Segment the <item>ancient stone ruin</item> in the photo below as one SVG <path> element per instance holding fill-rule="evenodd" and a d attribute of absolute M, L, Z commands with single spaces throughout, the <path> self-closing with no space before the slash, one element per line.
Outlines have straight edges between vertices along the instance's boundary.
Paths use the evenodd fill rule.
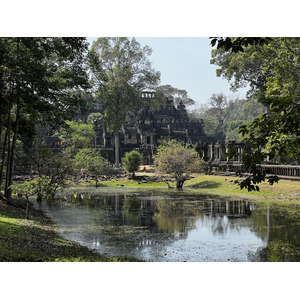
<path fill-rule="evenodd" d="M 156 96 L 153 92 L 142 93 L 142 99 L 145 105 L 141 108 L 137 108 L 126 115 L 126 122 L 118 133 L 120 141 L 120 158 L 127 152 L 134 149 L 139 151 L 143 157 L 143 164 L 152 164 L 154 155 L 158 146 L 165 140 L 172 139 L 196 145 L 196 148 L 202 158 L 206 160 L 211 160 L 211 152 L 209 146 L 215 142 L 214 138 L 208 137 L 205 133 L 205 126 L 203 121 L 190 121 L 188 117 L 185 106 L 181 101 L 177 107 L 175 107 L 173 100 L 166 99 L 165 104 L 158 110 L 152 110 L 147 103 Z M 100 149 L 102 155 L 110 161 L 114 161 L 114 141 L 113 134 L 104 127 L 98 135 L 96 148 Z"/>
<path fill-rule="evenodd" d="M 197 121 L 193 121 L 189 120 L 185 106 L 181 101 L 176 107 L 172 99 L 167 99 L 160 109 L 154 110 L 150 108 L 150 101 L 155 99 L 155 92 L 144 92 L 141 96 L 144 105 L 126 114 L 126 122 L 119 131 L 120 151 L 120 161 L 126 152 L 133 150 L 139 151 L 142 155 L 143 159 L 142 164 L 153 164 L 153 157 L 156 152 L 157 147 L 165 140 L 172 139 L 195 145 L 200 157 L 204 159 L 208 164 L 208 173 L 232 173 L 241 168 L 241 160 L 243 152 L 245 149 L 245 144 L 231 141 L 225 145 L 215 139 L 205 134 L 205 125 L 203 120 Z M 100 151 L 101 155 L 113 163 L 115 159 L 114 137 L 113 132 L 109 131 L 105 125 L 97 133 L 97 137 L 95 147 Z M 300 177 L 300 166 L 285 166 L 272 166 L 273 175 Z M 80 116 L 81 119 L 86 120 L 88 115 L 93 112 L 98 112 L 103 113 L 105 108 L 99 101 L 93 104 L 92 109 L 85 114 Z M 60 149 L 58 138 L 54 136 L 48 136 L 46 141 L 47 147 Z M 224 156 L 232 146 L 234 147 L 237 153 L 236 157 L 230 161 Z"/>

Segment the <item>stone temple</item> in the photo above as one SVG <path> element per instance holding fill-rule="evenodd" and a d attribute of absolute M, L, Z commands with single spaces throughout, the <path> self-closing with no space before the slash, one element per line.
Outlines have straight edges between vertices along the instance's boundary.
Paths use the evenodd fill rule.
<path fill-rule="evenodd" d="M 126 152 L 133 150 L 139 151 L 142 155 L 143 159 L 142 164 L 153 164 L 153 156 L 156 152 L 157 147 L 162 144 L 164 140 L 173 139 L 186 143 L 196 145 L 196 149 L 201 157 L 206 161 L 212 163 L 217 164 L 222 160 L 224 160 L 225 146 L 220 143 L 213 137 L 208 137 L 205 133 L 205 125 L 203 120 L 197 121 L 190 121 L 185 106 L 182 102 L 175 106 L 173 100 L 167 99 L 159 110 L 154 110 L 150 109 L 150 101 L 155 99 L 155 92 L 143 92 L 141 98 L 144 103 L 143 107 L 137 108 L 126 114 L 126 122 L 118 132 L 119 136 L 120 147 L 119 151 L 120 155 L 120 161 Z M 105 125 L 97 133 L 97 137 L 95 143 L 95 148 L 100 150 L 101 155 L 107 159 L 113 164 L 115 160 L 114 135 Z M 90 113 L 98 112 L 103 113 L 105 108 L 103 104 L 100 102 L 90 100 L 91 105 L 91 109 L 83 115 L 78 115 L 77 118 L 86 122 L 87 118 Z M 59 139 L 48 132 L 46 138 L 46 146 L 55 150 L 61 148 Z"/>
<path fill-rule="evenodd" d="M 241 158 L 245 149 L 245 144 L 233 141 L 229 142 L 225 145 L 215 139 L 205 134 L 205 125 L 203 121 L 193 121 L 189 120 L 185 106 L 182 102 L 175 106 L 173 100 L 167 99 L 162 107 L 158 110 L 154 110 L 150 109 L 150 103 L 155 97 L 155 92 L 143 92 L 141 98 L 144 103 L 143 107 L 137 108 L 126 115 L 126 122 L 119 131 L 120 151 L 120 161 L 126 152 L 133 150 L 139 151 L 142 155 L 143 159 L 142 164 L 153 164 L 153 156 L 156 152 L 157 147 L 165 140 L 172 139 L 196 145 L 196 149 L 201 157 L 208 163 L 208 173 L 218 173 L 222 170 L 232 173 L 242 168 Z M 114 136 L 112 132 L 108 130 L 105 125 L 97 133 L 97 137 L 95 141 L 95 147 L 100 151 L 101 155 L 114 164 L 115 159 Z M 271 169 L 271 173 L 282 178 L 287 178 L 300 179 L 300 165 L 279 165 L 269 161 L 260 167 L 267 169 Z M 91 110 L 84 115 L 76 116 L 81 120 L 86 121 L 89 114 L 93 112 L 98 112 L 103 113 L 105 108 L 101 102 L 90 101 L 93 102 Z M 46 146 L 50 148 L 60 150 L 61 144 L 57 136 L 53 136 L 48 131 L 46 138 Z M 236 151 L 236 157 L 230 160 L 224 156 L 232 146 Z"/>
<path fill-rule="evenodd" d="M 175 107 L 173 100 L 166 99 L 165 104 L 158 110 L 151 110 L 148 104 L 151 99 L 155 98 L 155 92 L 143 92 L 142 99 L 145 105 L 141 108 L 137 108 L 126 115 L 126 122 L 119 131 L 120 149 L 120 159 L 127 152 L 133 150 L 137 150 L 143 155 L 143 164 L 152 164 L 154 155 L 158 146 L 165 140 L 174 139 L 187 143 L 194 144 L 201 157 L 207 161 L 211 159 L 212 149 L 211 144 L 216 142 L 214 138 L 208 137 L 205 133 L 205 126 L 203 121 L 190 121 L 184 104 L 181 102 Z M 100 149 L 102 156 L 113 162 L 114 160 L 114 137 L 112 132 L 108 131 L 105 125 L 98 134 L 96 148 Z M 100 105 L 94 112 L 103 112 L 104 107 Z"/>

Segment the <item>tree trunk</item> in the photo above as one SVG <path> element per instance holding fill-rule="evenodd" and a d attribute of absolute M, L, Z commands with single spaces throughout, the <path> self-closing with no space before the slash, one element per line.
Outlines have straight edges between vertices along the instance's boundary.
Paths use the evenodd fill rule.
<path fill-rule="evenodd" d="M 29 198 L 30 197 L 26 196 L 27 200 L 26 211 L 26 217 L 24 218 L 29 219 L 29 211 L 30 205 Z"/>
<path fill-rule="evenodd" d="M 176 186 L 176 187 L 178 190 L 182 190 L 184 181 L 181 180 L 177 181 Z"/>
<path fill-rule="evenodd" d="M 20 105 L 18 101 L 17 108 L 16 117 L 15 132 L 13 138 L 11 149 L 10 159 L 9 170 L 8 184 L 7 199 L 10 200 L 11 196 L 11 189 L 10 187 L 13 183 L 14 170 L 15 160 L 16 145 L 18 133 L 19 132 L 20 114 Z"/>
<path fill-rule="evenodd" d="M 42 197 L 40 193 L 39 194 L 38 192 L 36 201 L 40 203 L 42 202 Z"/>
<path fill-rule="evenodd" d="M 5 195 L 6 199 L 11 200 L 7 198 L 8 193 L 9 181 L 9 166 L 11 151 L 10 139 L 11 123 L 11 107 L 10 105 L 8 118 L 7 133 L 7 155 L 6 164 L 5 181 Z M 10 104 L 11 106 L 11 101 Z"/>
<path fill-rule="evenodd" d="M 2 185 L 3 179 L 3 175 L 5 160 L 5 151 L 7 140 L 8 133 L 6 129 L 6 131 L 5 136 L 3 144 L 2 157 L 1 165 L 0 176 L 0 188 Z"/>
<path fill-rule="evenodd" d="M 12 191 L 10 187 L 11 186 L 13 182 L 14 168 L 15 160 L 15 156 L 17 137 L 19 132 L 20 116 L 21 109 L 20 90 L 20 81 L 18 77 L 16 80 L 16 97 L 17 101 L 16 114 L 15 126 L 14 130 L 14 134 L 12 143 L 8 163 L 9 161 L 8 175 L 6 176 L 8 179 L 8 184 L 6 187 L 6 197 L 9 203 L 11 199 L 11 195 Z M 18 38 L 17 40 L 17 66 L 19 62 L 19 60 L 20 42 Z"/>
<path fill-rule="evenodd" d="M 116 132 L 114 133 L 115 139 L 115 165 L 118 169 L 120 165 L 119 156 L 119 137 L 118 132 Z"/>

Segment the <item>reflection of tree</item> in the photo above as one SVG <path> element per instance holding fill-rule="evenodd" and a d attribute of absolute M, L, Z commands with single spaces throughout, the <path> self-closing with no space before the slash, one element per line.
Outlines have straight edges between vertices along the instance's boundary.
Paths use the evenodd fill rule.
<path fill-rule="evenodd" d="M 140 218 L 141 214 L 141 201 L 135 197 L 130 196 L 126 196 L 123 205 L 122 210 L 126 218 L 129 219 L 136 221 Z"/>
<path fill-rule="evenodd" d="M 198 216 L 203 214 L 202 209 L 204 204 L 197 203 L 197 205 L 190 201 L 186 201 L 183 199 L 175 199 L 165 198 L 157 201 L 157 211 L 155 214 L 154 219 L 157 223 L 159 229 L 164 232 L 170 233 L 174 233 L 178 232 L 187 236 L 187 232 L 191 229 L 195 227 L 195 219 L 189 217 L 194 216 Z"/>
<path fill-rule="evenodd" d="M 300 209 L 299 205 L 287 205 L 273 204 L 275 205 L 263 206 L 265 205 L 258 206 L 256 210 L 252 213 L 251 219 L 260 229 L 254 232 L 268 243 L 272 241 L 277 242 L 281 241 L 293 244 L 300 247 L 299 231 Z"/>
<path fill-rule="evenodd" d="M 178 217 L 164 217 L 158 215 L 154 217 L 154 219 L 157 223 L 159 229 L 163 232 L 165 232 L 171 234 L 178 232 L 186 237 L 189 230 L 195 227 L 194 226 L 194 219 L 182 218 Z"/>
<path fill-rule="evenodd" d="M 299 205 L 287 205 L 273 204 L 275 205 L 261 206 L 253 214 L 252 218 L 260 229 L 260 230 L 255 231 L 256 235 L 263 237 L 266 242 L 266 247 L 260 248 L 255 254 L 255 260 L 262 261 L 300 261 L 300 250 L 299 227 L 299 222 L 300 216 Z"/>

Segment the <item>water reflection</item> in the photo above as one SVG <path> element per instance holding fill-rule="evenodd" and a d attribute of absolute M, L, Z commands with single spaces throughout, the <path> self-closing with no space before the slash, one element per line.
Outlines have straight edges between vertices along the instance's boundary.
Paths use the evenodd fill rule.
<path fill-rule="evenodd" d="M 295 247 L 299 247 L 299 206 L 290 207 L 274 206 L 269 206 L 241 200 L 232 201 L 216 198 L 212 199 L 202 195 L 192 195 L 174 194 L 166 195 L 126 192 L 111 193 L 107 189 L 105 193 L 86 193 L 80 192 L 61 195 L 55 202 L 43 203 L 43 208 L 59 226 L 63 235 L 69 239 L 77 241 L 104 254 L 115 256 L 132 256 L 151 261 L 257 261 L 280 260 L 284 256 L 280 253 L 278 243 L 292 245 L 293 253 L 298 253 Z"/>

